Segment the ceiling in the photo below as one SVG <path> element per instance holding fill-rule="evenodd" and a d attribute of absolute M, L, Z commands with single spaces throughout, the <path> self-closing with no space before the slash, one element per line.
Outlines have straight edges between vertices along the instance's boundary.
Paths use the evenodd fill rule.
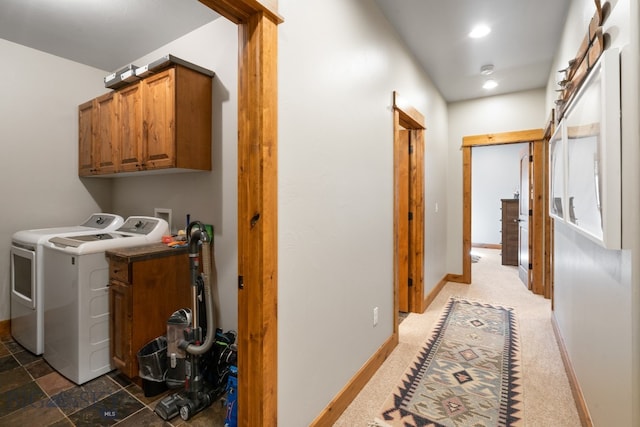
<path fill-rule="evenodd" d="M 448 102 L 545 87 L 566 16 L 570 0 L 375 0 Z M 0 5 L 0 38 L 111 72 L 220 16 L 194 0 L 1 0 Z M 490 92 L 480 87 L 487 77 L 480 75 L 480 67 L 492 63 L 496 69 L 491 77 L 500 84 Z M 467 35 L 473 25 L 482 21 L 492 27 L 492 32 L 483 39 L 470 39 Z"/>
<path fill-rule="evenodd" d="M 0 0 L 0 38 L 111 72 L 116 70 L 207 23 L 220 16 L 196 0 Z"/>
<path fill-rule="evenodd" d="M 538 88 L 546 86 L 551 67 L 566 18 L 570 0 L 376 0 L 379 6 L 439 89 L 445 99 L 449 102 Z M 483 90 L 482 85 L 487 78 L 479 73 L 484 64 L 493 64 L 495 72 L 490 76 L 500 85 L 491 91 Z M 477 23 L 484 23 L 493 29 L 486 38 L 472 39 L 467 35 Z"/>

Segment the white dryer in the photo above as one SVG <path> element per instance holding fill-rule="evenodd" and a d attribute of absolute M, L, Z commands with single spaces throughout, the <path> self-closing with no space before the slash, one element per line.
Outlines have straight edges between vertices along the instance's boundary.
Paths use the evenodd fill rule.
<path fill-rule="evenodd" d="M 46 288 L 46 282 L 44 274 L 43 243 L 52 237 L 57 236 L 90 234 L 112 231 L 122 226 L 124 220 L 121 216 L 105 213 L 94 213 L 81 225 L 18 231 L 12 235 L 11 256 L 10 260 L 11 270 L 11 333 L 14 339 L 29 351 L 37 355 L 42 354 L 44 345 L 43 330 L 43 294 Z"/>
<path fill-rule="evenodd" d="M 105 255 L 106 250 L 117 248 L 138 246 L 161 241 L 163 235 L 169 234 L 169 227 L 165 220 L 153 217 L 133 216 L 127 219 L 121 227 L 112 232 L 50 238 L 44 246 L 45 256 L 44 271 L 50 283 L 49 288 L 53 292 L 46 292 L 44 304 L 45 339 L 44 358 L 54 369 L 77 384 L 82 384 L 112 370 L 109 349 L 109 325 L 108 262 Z"/>

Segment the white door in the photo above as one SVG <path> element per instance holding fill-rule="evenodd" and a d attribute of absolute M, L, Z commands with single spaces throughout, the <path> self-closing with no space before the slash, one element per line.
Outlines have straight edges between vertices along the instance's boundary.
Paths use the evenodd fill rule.
<path fill-rule="evenodd" d="M 525 148 L 523 148 L 520 154 L 520 183 L 519 214 L 518 219 L 519 225 L 518 229 L 519 239 L 518 264 L 520 280 L 531 290 L 531 282 L 529 224 L 531 191 L 530 184 L 532 182 L 531 177 L 530 158 L 529 143 Z"/>

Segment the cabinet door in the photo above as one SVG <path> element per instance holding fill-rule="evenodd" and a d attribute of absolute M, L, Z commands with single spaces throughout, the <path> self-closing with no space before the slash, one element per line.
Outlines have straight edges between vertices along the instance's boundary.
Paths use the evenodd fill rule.
<path fill-rule="evenodd" d="M 92 151 L 94 146 L 93 139 L 93 123 L 94 105 L 93 100 L 81 104 L 78 108 L 79 112 L 79 176 L 85 176 L 93 174 L 93 155 Z"/>
<path fill-rule="evenodd" d="M 171 68 L 143 80 L 143 109 L 144 113 L 143 136 L 143 153 L 147 169 L 175 167 L 175 69 Z"/>
<path fill-rule="evenodd" d="M 117 99 L 114 95 L 114 91 L 96 98 L 96 105 L 97 112 L 94 117 L 96 120 L 94 124 L 94 145 L 93 149 L 94 159 L 94 166 L 99 174 L 113 173 L 117 172 L 119 137 L 117 114 Z"/>
<path fill-rule="evenodd" d="M 126 87 L 118 92 L 119 102 L 120 122 L 119 126 L 120 130 L 120 171 L 125 172 L 143 170 L 142 145 L 142 107 L 141 84 L 137 83 Z"/>
<path fill-rule="evenodd" d="M 130 378 L 137 376 L 138 372 L 132 372 L 137 364 L 132 363 L 134 355 L 132 353 L 131 343 L 132 337 L 132 304 L 131 285 L 125 284 L 115 281 L 110 281 L 109 293 L 110 317 L 110 352 L 114 366 Z"/>

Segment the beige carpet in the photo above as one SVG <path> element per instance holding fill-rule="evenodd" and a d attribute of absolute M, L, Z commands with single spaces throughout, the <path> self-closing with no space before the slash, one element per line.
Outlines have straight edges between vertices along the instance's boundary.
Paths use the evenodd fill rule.
<path fill-rule="evenodd" d="M 552 328 L 550 301 L 529 292 L 518 278 L 517 267 L 501 266 L 499 251 L 490 249 L 474 249 L 481 257 L 479 262 L 472 264 L 473 283 L 469 285 L 448 283 L 427 310 L 422 314 L 410 314 L 400 325 L 400 343 L 378 371 L 334 425 L 343 427 L 366 426 L 378 416 L 384 402 L 402 377 L 409 364 L 431 333 L 449 297 L 456 296 L 478 300 L 491 304 L 510 306 L 516 309 L 520 337 L 523 381 L 524 426 L 576 427 L 581 425 Z"/>

